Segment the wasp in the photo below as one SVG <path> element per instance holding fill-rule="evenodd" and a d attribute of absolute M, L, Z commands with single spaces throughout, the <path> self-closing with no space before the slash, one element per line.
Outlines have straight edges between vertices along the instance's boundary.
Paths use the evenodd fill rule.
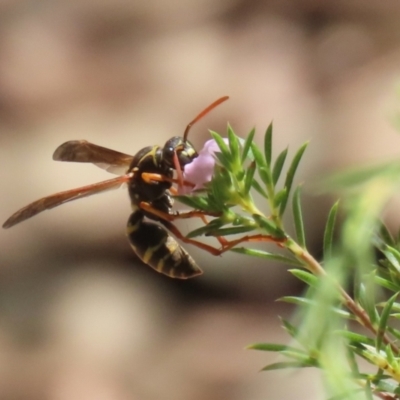
<path fill-rule="evenodd" d="M 9 228 L 44 211 L 58 206 L 70 201 L 79 199 L 122 186 L 127 183 L 132 208 L 132 212 L 127 223 L 127 236 L 133 250 L 142 261 L 157 271 L 170 277 L 184 279 L 191 278 L 202 274 L 202 270 L 188 253 L 170 234 L 171 231 L 179 240 L 196 245 L 217 255 L 210 246 L 185 237 L 172 222 L 177 217 L 189 218 L 196 214 L 192 212 L 180 213 L 172 211 L 173 201 L 171 196 L 175 191 L 174 183 L 182 184 L 182 171 L 187 164 L 194 160 L 198 154 L 187 138 L 192 125 L 221 103 L 227 100 L 229 96 L 224 96 L 212 103 L 187 125 L 182 137 L 176 136 L 168 140 L 163 147 L 157 145 L 145 147 L 132 156 L 82 140 L 69 141 L 59 146 L 53 154 L 53 160 L 71 162 L 92 163 L 119 176 L 115 178 L 85 186 L 61 192 L 39 199 L 16 212 L 3 224 L 3 228 Z"/>

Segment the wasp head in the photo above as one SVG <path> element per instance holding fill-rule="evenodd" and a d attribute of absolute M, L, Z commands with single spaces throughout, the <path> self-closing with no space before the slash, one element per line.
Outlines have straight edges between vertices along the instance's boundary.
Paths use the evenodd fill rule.
<path fill-rule="evenodd" d="M 174 153 L 176 152 L 179 163 L 182 169 L 186 165 L 192 162 L 198 155 L 192 144 L 188 141 L 184 141 L 182 137 L 177 136 L 168 140 L 165 145 L 163 149 L 163 159 L 166 164 L 170 167 L 174 168 Z"/>

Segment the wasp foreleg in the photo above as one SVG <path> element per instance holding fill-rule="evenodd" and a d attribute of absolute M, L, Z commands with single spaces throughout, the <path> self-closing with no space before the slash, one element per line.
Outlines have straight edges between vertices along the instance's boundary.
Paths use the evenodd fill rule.
<path fill-rule="evenodd" d="M 195 184 L 191 182 L 185 180 L 181 181 L 180 179 L 170 178 L 161 174 L 143 172 L 141 175 L 142 179 L 147 183 L 162 182 L 167 182 L 174 183 L 180 185 L 192 187 L 195 187 Z M 172 190 L 176 191 L 176 188 Z M 172 188 L 168 189 L 171 190 Z"/>

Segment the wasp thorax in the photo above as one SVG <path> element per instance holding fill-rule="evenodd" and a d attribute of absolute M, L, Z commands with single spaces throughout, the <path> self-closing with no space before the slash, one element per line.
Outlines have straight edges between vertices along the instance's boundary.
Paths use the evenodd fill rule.
<path fill-rule="evenodd" d="M 172 167 L 174 167 L 174 152 L 176 152 L 180 166 L 183 167 L 188 164 L 192 162 L 198 155 L 192 144 L 188 141 L 184 142 L 182 137 L 177 136 L 168 140 L 165 145 L 163 149 L 163 159 L 166 163 Z"/>

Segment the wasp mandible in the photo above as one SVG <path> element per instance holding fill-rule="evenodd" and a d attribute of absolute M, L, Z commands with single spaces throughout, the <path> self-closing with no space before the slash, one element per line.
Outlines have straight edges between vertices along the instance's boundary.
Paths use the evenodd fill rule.
<path fill-rule="evenodd" d="M 182 176 L 174 177 L 174 170 L 180 175 L 185 165 L 197 157 L 197 152 L 188 140 L 188 136 L 191 126 L 217 106 L 230 97 L 224 96 L 212 103 L 187 125 L 182 137 L 176 136 L 168 140 L 163 147 L 156 145 L 143 148 L 133 156 L 93 144 L 85 140 L 69 141 L 58 147 L 53 154 L 53 160 L 73 162 L 92 163 L 112 173 L 118 174 L 118 177 L 90 185 L 61 192 L 39 199 L 16 212 L 3 224 L 3 228 L 9 228 L 44 211 L 68 202 L 119 187 L 123 184 L 127 183 L 132 209 L 132 213 L 129 218 L 127 226 L 127 234 L 131 247 L 142 261 L 157 271 L 170 277 L 184 279 L 200 275 L 202 271 L 190 255 L 170 234 L 167 229 L 184 242 L 190 243 L 216 254 L 210 246 L 184 237 L 172 222 L 176 214 L 172 210 L 173 201 L 171 195 L 173 182 L 182 182 Z M 186 218 L 195 215 L 188 211 Z M 179 217 L 186 217 L 183 213 Z"/>

